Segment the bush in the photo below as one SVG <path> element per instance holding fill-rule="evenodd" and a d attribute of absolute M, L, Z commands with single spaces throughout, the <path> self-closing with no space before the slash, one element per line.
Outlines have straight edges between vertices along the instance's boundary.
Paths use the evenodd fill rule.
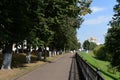
<path fill-rule="evenodd" d="M 90 50 L 95 50 L 93 49 L 98 46 L 97 45 L 95 42 L 90 42 L 89 49 Z"/>
<path fill-rule="evenodd" d="M 107 53 L 105 48 L 104 45 L 99 45 L 101 46 L 97 46 L 93 51 L 94 54 L 98 59 L 105 60 L 107 59 Z"/>

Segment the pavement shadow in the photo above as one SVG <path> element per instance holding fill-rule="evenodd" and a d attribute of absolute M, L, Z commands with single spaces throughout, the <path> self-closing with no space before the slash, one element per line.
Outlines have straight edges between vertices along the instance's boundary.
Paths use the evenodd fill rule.
<path fill-rule="evenodd" d="M 72 58 L 72 61 L 70 69 L 69 76 L 68 80 L 85 80 L 83 76 L 82 72 L 76 61 L 76 59 L 75 55 L 69 58 Z"/>

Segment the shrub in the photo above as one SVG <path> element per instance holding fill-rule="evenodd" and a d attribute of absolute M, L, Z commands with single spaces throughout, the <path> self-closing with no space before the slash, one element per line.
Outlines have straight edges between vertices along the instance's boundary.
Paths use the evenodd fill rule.
<path fill-rule="evenodd" d="M 93 49 L 98 46 L 97 45 L 95 42 L 90 42 L 89 49 L 90 50 L 95 50 Z"/>
<path fill-rule="evenodd" d="M 94 54 L 98 59 L 105 60 L 107 59 L 107 53 L 105 48 L 104 45 L 99 45 L 101 46 L 97 46 L 93 51 Z"/>

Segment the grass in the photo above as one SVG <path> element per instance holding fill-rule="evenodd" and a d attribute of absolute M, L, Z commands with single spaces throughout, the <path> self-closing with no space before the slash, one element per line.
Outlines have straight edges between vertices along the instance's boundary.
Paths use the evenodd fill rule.
<path fill-rule="evenodd" d="M 100 59 L 95 58 L 93 53 L 91 52 L 89 53 L 81 52 L 80 55 L 85 61 L 86 59 L 88 63 L 94 68 L 99 68 L 104 79 L 107 80 L 120 80 L 120 72 L 112 73 L 113 69 L 112 69 L 108 67 L 110 64 L 110 62 L 106 61 L 98 60 Z"/>
<path fill-rule="evenodd" d="M 52 57 L 48 57 L 46 62 L 42 61 L 44 60 L 40 61 L 37 61 L 37 55 L 36 54 L 32 54 L 31 59 L 31 63 L 30 64 L 26 64 L 25 62 L 26 58 L 26 55 L 23 53 L 19 54 L 13 54 L 12 63 L 12 69 L 10 70 L 0 70 L 0 80 L 12 80 L 17 78 L 25 74 L 27 74 L 27 73 L 32 71 L 45 64 L 52 61 L 57 59 L 65 55 L 66 54 L 60 55 L 59 55 Z M 0 53 L 0 64 L 2 64 L 2 56 Z"/>

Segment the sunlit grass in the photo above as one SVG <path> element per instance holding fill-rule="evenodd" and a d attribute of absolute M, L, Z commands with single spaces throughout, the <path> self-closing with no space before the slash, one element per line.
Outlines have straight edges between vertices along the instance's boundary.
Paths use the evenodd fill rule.
<path fill-rule="evenodd" d="M 113 69 L 107 67 L 110 65 L 110 62 L 106 61 L 98 60 L 100 59 L 95 58 L 93 53 L 92 52 L 88 53 L 82 52 L 80 54 L 81 58 L 82 56 L 84 60 L 88 60 L 87 61 L 92 67 L 100 69 L 101 73 L 105 80 L 120 80 L 120 72 L 112 73 Z"/>

